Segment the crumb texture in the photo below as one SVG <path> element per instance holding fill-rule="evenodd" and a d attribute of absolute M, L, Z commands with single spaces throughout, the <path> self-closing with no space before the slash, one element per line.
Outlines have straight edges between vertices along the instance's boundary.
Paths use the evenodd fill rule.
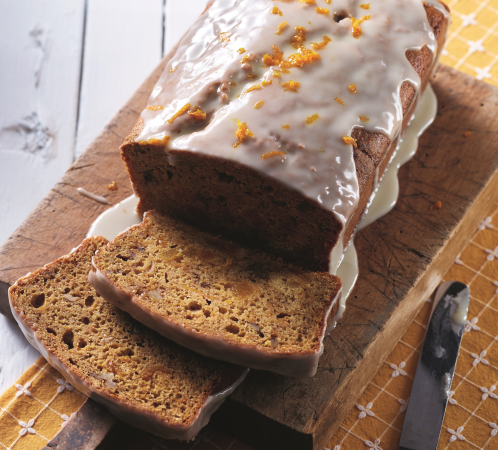
<path fill-rule="evenodd" d="M 229 343 L 253 346 L 270 353 L 305 353 L 319 350 L 328 312 L 341 286 L 340 279 L 327 273 L 311 272 L 293 266 L 263 252 L 245 248 L 155 212 L 148 212 L 143 223 L 128 230 L 95 255 L 94 264 L 110 283 L 157 316 L 175 324 L 180 324 L 193 333 L 204 333 L 209 336 L 221 338 Z"/>
<path fill-rule="evenodd" d="M 34 331 L 38 340 L 74 374 L 96 389 L 142 410 L 156 414 L 162 419 L 173 425 L 188 426 L 195 417 L 209 395 L 221 388 L 223 383 L 235 381 L 242 369 L 228 364 L 210 360 L 180 347 L 148 329 L 98 295 L 88 281 L 88 274 L 91 269 L 91 259 L 97 249 L 102 247 L 108 242 L 103 238 L 88 238 L 76 251 L 21 279 L 11 288 L 10 295 L 13 306 L 27 325 Z"/>

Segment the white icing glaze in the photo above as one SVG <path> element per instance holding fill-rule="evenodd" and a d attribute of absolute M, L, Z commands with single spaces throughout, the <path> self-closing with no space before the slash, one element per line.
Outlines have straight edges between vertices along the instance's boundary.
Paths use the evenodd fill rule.
<path fill-rule="evenodd" d="M 209 395 L 202 407 L 198 411 L 196 417 L 189 427 L 179 424 L 172 424 L 160 419 L 158 415 L 136 407 L 127 402 L 109 395 L 105 392 L 97 389 L 89 384 L 83 379 L 77 376 L 53 354 L 37 336 L 35 331 L 25 322 L 13 306 L 9 294 L 9 302 L 12 313 L 29 343 L 40 352 L 43 357 L 57 370 L 79 391 L 105 407 L 118 418 L 136 427 L 166 439 L 190 440 L 194 438 L 204 426 L 208 423 L 211 416 L 223 402 L 242 382 L 249 371 L 248 369 L 229 387 L 217 393 Z M 30 275 L 29 274 L 17 281 L 19 281 Z M 78 250 L 79 246 L 71 252 Z"/>
<path fill-rule="evenodd" d="M 452 320 L 452 329 L 457 335 L 464 325 L 467 319 L 470 296 L 467 288 L 454 297 L 450 297 L 453 304 L 451 311 L 452 311 L 451 322 Z M 443 295 L 454 281 L 446 281 L 439 286 L 437 290 L 432 310 L 433 313 L 439 301 L 444 300 Z"/>
<path fill-rule="evenodd" d="M 289 353 L 281 353 L 277 351 L 265 350 L 249 345 L 234 344 L 224 339 L 220 336 L 216 336 L 194 332 L 183 326 L 167 320 L 157 315 L 134 300 L 133 296 L 116 288 L 94 265 L 95 271 L 89 273 L 89 280 L 95 290 L 107 300 L 128 313 L 140 322 L 178 344 L 210 358 L 225 360 L 246 367 L 272 371 L 281 375 L 299 377 L 310 377 L 315 375 L 317 369 L 319 358 L 323 352 L 323 340 L 326 335 L 327 324 L 332 308 L 340 298 L 341 293 L 332 301 L 327 311 L 324 312 L 324 322 L 319 349 L 315 352 Z"/>
<path fill-rule="evenodd" d="M 86 197 L 96 201 L 103 204 L 111 205 L 111 203 L 104 197 L 96 195 L 81 187 L 78 187 L 76 190 L 82 195 Z"/>
<path fill-rule="evenodd" d="M 133 225 L 139 224 L 142 220 L 142 215 L 135 212 L 138 204 L 138 197 L 132 195 L 101 214 L 92 224 L 87 234 L 87 237 L 101 236 L 110 241 L 114 239 L 117 235 Z"/>
<path fill-rule="evenodd" d="M 233 161 L 252 168 L 317 202 L 325 209 L 332 212 L 345 229 L 360 199 L 352 147 L 342 140 L 357 127 L 385 134 L 392 140 L 398 136 L 403 117 L 399 92 L 401 84 L 406 80 L 419 91 L 420 78 L 405 56 L 407 49 L 419 49 L 426 45 L 435 54 L 437 45 L 421 0 L 389 0 L 370 2 L 370 10 L 361 9 L 357 0 L 335 0 L 330 6 L 326 3 L 274 2 L 267 0 L 215 0 L 213 4 L 197 21 L 183 40 L 152 93 L 148 106 L 161 106 L 159 110 L 145 110 L 142 114 L 144 127 L 137 141 L 170 137 L 170 144 L 165 151 L 172 156 L 175 150 L 197 152 Z M 277 78 L 273 76 L 277 66 L 268 67 L 262 60 L 265 54 L 275 55 L 271 45 L 277 45 L 287 59 L 300 51 L 290 44 L 298 26 L 306 29 L 305 47 L 311 50 L 311 43 L 321 43 L 326 35 L 332 41 L 317 51 L 321 59 L 301 67 L 292 67 Z M 167 122 L 186 104 L 199 107 L 209 115 L 204 124 L 195 122 L 189 114 L 182 114 L 171 123 Z M 357 17 L 372 16 L 361 24 L 362 35 L 357 39 L 353 35 L 351 17 L 335 22 L 334 13 Z M 244 122 L 254 135 L 235 148 L 237 121 Z M 301 84 L 297 91 L 285 90 L 281 84 L 291 80 Z M 261 85 L 264 79 L 273 81 L 271 85 L 250 91 L 250 87 Z M 314 7 L 330 8 L 329 14 L 318 14 Z M 320 117 L 311 124 L 306 124 L 306 119 L 317 113 Z M 285 153 L 265 159 L 261 157 L 275 151 Z M 279 36 L 276 32 L 281 22 L 288 22 Z M 255 109 L 253 105 L 260 100 L 265 101 L 261 109 Z M 434 5 L 447 16 L 445 9 L 435 0 Z M 347 87 L 356 84 L 357 92 L 352 94 Z M 282 15 L 271 13 L 273 7 L 278 7 Z M 332 254 L 339 259 L 343 248 Z M 360 121 L 360 116 L 368 116 L 369 122 Z M 337 259 L 331 262 L 331 268 L 337 268 Z M 249 61 L 241 62 L 243 56 L 249 56 Z M 290 125 L 289 129 L 281 129 L 283 124 Z M 343 105 L 334 99 L 342 98 Z"/>
<path fill-rule="evenodd" d="M 356 231 L 361 230 L 390 211 L 394 207 L 399 194 L 398 171 L 400 167 L 412 158 L 418 148 L 418 139 L 434 120 L 437 113 L 437 99 L 431 86 L 429 83 L 417 105 L 409 126 L 399 140 L 396 150 L 377 188 L 373 193 L 367 208 L 358 225 Z M 333 273 L 340 277 L 343 283 L 343 293 L 339 307 L 333 322 L 335 323 L 342 318 L 346 307 L 346 301 L 353 288 L 358 276 L 358 263 L 353 237 L 345 251 L 338 267 Z"/>

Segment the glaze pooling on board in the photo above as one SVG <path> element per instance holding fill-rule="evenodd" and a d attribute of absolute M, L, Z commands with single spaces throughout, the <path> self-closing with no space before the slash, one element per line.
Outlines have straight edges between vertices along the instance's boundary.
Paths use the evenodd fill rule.
<path fill-rule="evenodd" d="M 261 0 L 215 0 L 211 7 L 200 17 L 186 36 L 154 89 L 149 101 L 149 108 L 142 113 L 144 127 L 137 141 L 170 138 L 168 148 L 202 153 L 234 161 L 250 167 L 317 202 L 325 209 L 332 212 L 345 229 L 358 204 L 359 190 L 352 145 L 346 145 L 343 139 L 357 127 L 384 134 L 392 140 L 399 134 L 403 113 L 399 94 L 401 84 L 406 80 L 419 92 L 421 79 L 405 56 L 407 49 L 419 50 L 426 45 L 435 54 L 437 44 L 421 0 L 394 0 L 372 1 L 368 10 L 360 8 L 357 0 L 336 0 L 330 5 L 320 0 L 315 4 Z M 277 66 L 269 66 L 265 54 L 276 56 L 276 52 L 276 45 L 287 62 L 298 54 L 317 59 L 300 67 L 291 67 L 286 71 Z M 238 121 L 245 124 L 254 137 L 247 137 L 235 148 Z M 291 46 L 291 39 L 300 33 L 295 27 L 304 27 L 305 37 L 302 49 Z M 197 123 L 187 110 L 195 111 L 197 106 L 208 115 L 205 120 Z M 360 37 L 353 36 L 352 26 L 353 18 L 363 18 Z M 330 8 L 328 14 L 318 14 L 316 7 Z M 312 43 L 327 43 L 315 51 Z M 185 113 L 170 121 L 186 105 Z M 294 90 L 285 83 L 300 83 Z M 260 101 L 264 102 L 262 108 L 253 108 Z M 348 87 L 352 85 L 357 88 L 354 94 Z M 339 14 L 347 17 L 337 22 Z M 446 10 L 435 1 L 441 12 Z M 280 13 L 272 13 L 275 6 Z M 318 119 L 310 121 L 316 113 Z"/>

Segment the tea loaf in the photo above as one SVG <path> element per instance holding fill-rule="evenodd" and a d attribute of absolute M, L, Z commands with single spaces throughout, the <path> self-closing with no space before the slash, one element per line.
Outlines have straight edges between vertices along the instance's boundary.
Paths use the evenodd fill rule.
<path fill-rule="evenodd" d="M 92 260 L 96 271 L 90 275 L 90 281 L 100 294 L 144 324 L 181 345 L 207 356 L 258 369 L 263 369 L 290 376 L 314 376 L 323 347 L 323 338 L 337 307 L 342 285 L 340 279 L 328 273 L 315 273 L 300 269 L 260 251 L 245 248 L 153 211 L 146 214 L 143 222 L 118 235 L 112 242 L 98 251 Z"/>
<path fill-rule="evenodd" d="M 397 140 L 409 122 L 418 98 L 434 70 L 445 39 L 449 18 L 446 6 L 436 0 L 387 0 L 362 3 L 352 0 L 254 1 L 215 0 L 186 35 L 157 84 L 139 121 L 122 146 L 122 156 L 140 201 L 139 211 L 158 210 L 234 240 L 275 253 L 313 270 L 334 271 L 370 198 L 395 151 Z"/>
<path fill-rule="evenodd" d="M 105 406 L 116 416 L 132 425 L 162 437 L 186 440 L 191 440 L 208 421 L 211 414 L 243 378 L 246 369 L 205 358 L 181 347 L 146 328 L 100 296 L 87 281 L 94 252 L 108 242 L 103 238 L 97 237 L 86 240 L 73 252 L 18 280 L 9 290 L 12 312 L 29 342 L 79 390 Z"/>

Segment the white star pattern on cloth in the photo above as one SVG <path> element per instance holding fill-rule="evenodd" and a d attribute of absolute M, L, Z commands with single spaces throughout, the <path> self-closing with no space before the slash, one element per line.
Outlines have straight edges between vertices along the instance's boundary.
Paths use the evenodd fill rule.
<path fill-rule="evenodd" d="M 19 421 L 19 425 L 22 427 L 19 433 L 20 436 L 24 436 L 28 431 L 30 434 L 34 434 L 37 432 L 32 428 L 33 426 L 35 421 L 36 420 L 32 419 L 27 423 L 23 421 Z"/>
<path fill-rule="evenodd" d="M 336 445 L 333 450 L 340 450 L 340 445 Z"/>
<path fill-rule="evenodd" d="M 486 365 L 490 363 L 483 357 L 486 355 L 486 351 L 483 351 L 478 355 L 472 352 L 471 355 L 474 359 L 475 358 L 472 364 L 474 366 L 475 366 L 480 362 Z"/>
<path fill-rule="evenodd" d="M 487 217 L 487 218 L 483 220 L 479 226 L 479 230 L 483 230 L 486 228 L 492 229 L 493 227 L 491 224 L 492 219 L 491 217 Z"/>
<path fill-rule="evenodd" d="M 397 400 L 401 405 L 400 409 L 398 410 L 401 412 L 405 412 L 407 408 L 408 403 L 404 399 L 398 398 Z"/>
<path fill-rule="evenodd" d="M 405 376 L 408 374 L 402 369 L 406 366 L 406 362 L 402 362 L 399 364 L 399 368 L 396 364 L 389 364 L 392 369 L 394 369 L 394 370 L 391 375 L 392 377 L 396 377 L 400 375 Z"/>
<path fill-rule="evenodd" d="M 475 20 L 476 14 L 474 13 L 472 13 L 468 15 L 460 15 L 461 21 L 462 19 L 462 27 L 466 27 L 470 25 L 476 25 L 479 23 Z"/>
<path fill-rule="evenodd" d="M 462 433 L 464 428 L 463 427 L 459 427 L 455 432 L 454 430 L 449 428 L 447 429 L 450 434 L 452 435 L 449 440 L 450 442 L 454 442 L 457 438 L 458 439 L 464 442 L 465 438 L 461 433 Z"/>
<path fill-rule="evenodd" d="M 485 250 L 486 253 L 488 253 L 487 260 L 489 261 L 493 261 L 495 257 L 496 258 L 498 259 L 498 248 L 497 246 L 494 250 L 486 249 Z"/>
<path fill-rule="evenodd" d="M 68 380 L 58 379 L 57 378 L 57 382 L 60 386 L 57 388 L 57 392 L 60 393 L 61 393 L 66 389 L 69 391 L 73 391 L 74 388 L 66 381 Z"/>
<path fill-rule="evenodd" d="M 457 257 L 454 262 L 459 265 L 463 265 L 463 262 L 458 258 L 460 257 Z"/>
<path fill-rule="evenodd" d="M 476 325 L 477 321 L 478 323 L 478 318 L 476 317 L 474 317 L 471 321 L 467 320 L 465 320 L 465 329 L 464 327 L 465 332 L 469 332 L 472 330 L 480 330 L 479 326 Z"/>
<path fill-rule="evenodd" d="M 476 67 L 474 70 L 477 73 L 476 78 L 478 80 L 482 80 L 485 78 L 490 78 L 492 77 L 490 73 L 489 74 L 490 67 L 486 67 L 482 69 Z"/>
<path fill-rule="evenodd" d="M 449 55 L 449 52 L 444 48 L 442 51 L 442 55 L 445 56 Z"/>
<path fill-rule="evenodd" d="M 66 426 L 68 422 L 76 413 L 74 412 L 70 415 L 72 416 L 67 416 L 66 414 L 62 414 L 61 417 L 63 420 L 62 424 L 61 425 L 62 428 Z"/>
<path fill-rule="evenodd" d="M 491 433 L 491 436 L 496 436 L 498 433 L 498 427 L 496 423 L 492 423 L 492 422 L 488 424 L 492 429 Z"/>
<path fill-rule="evenodd" d="M 381 450 L 383 449 L 379 446 L 380 442 L 380 439 L 376 439 L 373 443 L 370 441 L 366 440 L 365 443 L 369 448 L 376 450 Z"/>
<path fill-rule="evenodd" d="M 376 415 L 369 409 L 371 409 L 373 405 L 370 401 L 364 408 L 362 405 L 358 404 L 356 405 L 357 409 L 358 409 L 361 411 L 358 417 L 360 419 L 364 418 L 367 415 L 372 417 Z"/>
<path fill-rule="evenodd" d="M 490 387 L 489 390 L 485 387 L 481 387 L 479 388 L 482 393 L 483 391 L 482 399 L 483 401 L 487 399 L 489 395 L 492 399 L 498 399 L 498 397 L 497 395 L 493 393 L 495 391 L 496 387 L 494 385 Z"/>
<path fill-rule="evenodd" d="M 32 396 L 32 395 L 28 390 L 28 389 L 31 385 L 31 382 L 28 382 L 23 386 L 19 384 L 15 384 L 15 386 L 18 391 L 16 394 L 16 397 L 18 397 L 22 395 L 23 393 L 27 395 L 28 396 Z"/>
<path fill-rule="evenodd" d="M 498 293 L 498 281 L 494 281 L 493 283 L 496 287 L 497 285 L 496 293 Z"/>
<path fill-rule="evenodd" d="M 482 44 L 482 40 L 477 40 L 479 41 L 469 41 L 467 42 L 469 46 L 469 52 L 472 54 L 476 52 L 484 52 L 485 50 L 484 46 Z"/>
<path fill-rule="evenodd" d="M 448 398 L 448 402 L 453 405 L 457 404 L 457 401 L 453 398 L 452 398 L 455 392 L 456 391 L 450 391 L 449 397 Z"/>

